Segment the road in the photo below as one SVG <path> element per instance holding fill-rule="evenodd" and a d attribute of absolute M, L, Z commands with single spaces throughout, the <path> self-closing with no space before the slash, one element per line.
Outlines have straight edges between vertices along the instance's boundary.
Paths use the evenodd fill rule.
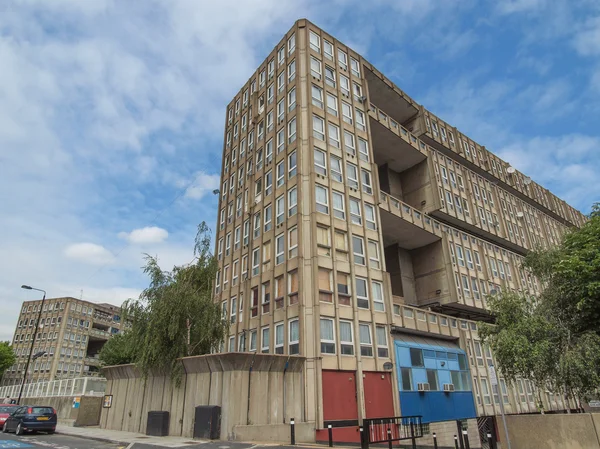
<path fill-rule="evenodd" d="M 103 442 L 57 434 L 53 435 L 38 434 L 32 435 L 17 436 L 13 434 L 0 433 L 0 449 L 22 449 L 30 448 L 73 449 L 124 449 L 124 446 L 113 443 Z"/>

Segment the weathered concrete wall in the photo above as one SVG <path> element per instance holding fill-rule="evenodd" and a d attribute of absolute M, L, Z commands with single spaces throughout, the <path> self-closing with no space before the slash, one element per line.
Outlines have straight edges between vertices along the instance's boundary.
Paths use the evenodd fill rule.
<path fill-rule="evenodd" d="M 512 415 L 506 417 L 509 435 L 512 447 L 520 449 L 600 449 L 600 445 L 596 429 L 600 430 L 600 415 L 594 414 L 548 414 L 544 415 Z M 500 439 L 503 440 L 501 431 Z"/>
<path fill-rule="evenodd" d="M 268 424 L 266 425 L 242 425 L 234 426 L 233 431 L 233 440 L 242 441 L 282 442 L 290 442 L 291 434 L 290 424 Z M 297 423 L 295 426 L 295 433 L 296 443 L 315 443 L 315 422 L 307 422 L 305 423 Z"/>
<path fill-rule="evenodd" d="M 57 417 L 60 422 L 76 426 L 94 426 L 99 424 L 102 401 L 102 397 L 90 396 L 80 396 L 80 403 L 79 408 L 74 408 L 73 403 L 76 396 L 60 396 L 56 397 L 34 398 L 23 398 L 21 404 L 39 404 L 52 407 L 57 411 Z"/>
<path fill-rule="evenodd" d="M 106 429 L 145 433 L 148 411 L 166 411 L 170 413 L 169 434 L 175 436 L 193 437 L 195 407 L 203 405 L 217 405 L 221 407 L 221 439 L 235 439 L 234 428 L 238 426 L 283 424 L 293 417 L 299 425 L 305 420 L 303 368 L 304 358 L 261 354 L 221 354 L 186 358 L 181 360 L 184 373 L 179 386 L 174 385 L 169 375 L 155 373 L 144 379 L 140 372 L 132 365 L 105 368 L 104 373 L 108 381 L 105 394 L 113 395 L 112 408 L 102 410 L 100 426 Z M 310 441 L 314 441 L 314 430 Z"/>
<path fill-rule="evenodd" d="M 102 397 L 92 396 L 81 396 L 80 405 L 79 409 L 72 409 L 77 411 L 77 416 L 74 425 L 77 427 L 92 426 L 96 426 L 99 424 L 102 407 Z"/>

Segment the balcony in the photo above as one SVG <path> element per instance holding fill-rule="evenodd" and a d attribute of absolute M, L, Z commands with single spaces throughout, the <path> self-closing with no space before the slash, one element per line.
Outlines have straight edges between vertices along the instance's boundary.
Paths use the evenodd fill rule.
<path fill-rule="evenodd" d="M 398 122 L 403 124 L 418 114 L 419 110 L 418 104 L 398 88 L 374 67 L 365 65 L 364 70 L 368 88 L 370 101 L 385 111 Z"/>
<path fill-rule="evenodd" d="M 100 366 L 100 362 L 98 357 L 96 356 L 94 357 L 87 357 L 84 359 L 84 363 L 89 366 Z"/>
<path fill-rule="evenodd" d="M 385 113 L 377 108 L 374 104 L 370 104 L 368 113 L 370 120 L 370 125 L 372 137 L 375 162 L 378 166 L 386 165 L 395 172 L 400 173 L 410 168 L 423 161 L 427 158 L 427 146 L 415 136 Z"/>
<path fill-rule="evenodd" d="M 440 223 L 407 204 L 383 192 L 380 192 L 380 211 L 382 231 L 385 247 L 396 244 L 400 247 L 406 249 L 416 249 L 430 244 L 442 239 L 442 227 Z"/>
<path fill-rule="evenodd" d="M 100 329 L 92 328 L 89 332 L 90 337 L 95 337 L 101 339 L 108 340 L 111 336 L 110 332 L 101 330 Z"/>

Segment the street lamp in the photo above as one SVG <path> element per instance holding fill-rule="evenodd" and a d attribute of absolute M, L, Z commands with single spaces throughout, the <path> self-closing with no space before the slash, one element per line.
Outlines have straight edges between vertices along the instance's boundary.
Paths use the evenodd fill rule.
<path fill-rule="evenodd" d="M 30 286 L 26 285 L 21 286 L 22 289 L 40 291 L 38 292 L 43 292 L 43 298 L 38 313 L 37 322 L 34 331 L 30 349 L 27 362 L 24 370 L 23 377 L 18 397 L 17 404 L 20 405 L 20 400 L 21 400 L 25 384 L 29 367 L 33 354 L 34 346 L 39 328 L 42 312 L 46 296 L 46 291 L 41 289 L 34 288 Z M 41 355 L 35 354 L 36 358 L 37 358 Z"/>

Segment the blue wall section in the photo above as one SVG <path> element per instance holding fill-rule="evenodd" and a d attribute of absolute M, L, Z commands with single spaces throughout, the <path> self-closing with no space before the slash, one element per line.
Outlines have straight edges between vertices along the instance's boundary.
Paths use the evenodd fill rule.
<path fill-rule="evenodd" d="M 476 417 L 476 410 L 471 389 L 471 377 L 468 366 L 466 355 L 459 347 L 449 347 L 445 345 L 436 345 L 433 339 L 430 344 L 426 344 L 424 339 L 414 340 L 407 338 L 395 341 L 395 346 L 399 386 L 401 411 L 403 416 L 422 415 L 424 423 L 471 418 Z M 427 370 L 434 370 L 437 376 L 438 391 L 417 392 L 417 383 L 427 383 Z M 453 370 L 456 376 L 462 376 L 467 382 L 455 386 L 458 391 L 443 393 L 443 385 L 453 383 L 452 376 Z M 413 366 L 410 352 L 411 348 L 422 350 L 423 356 L 423 366 Z M 411 379 L 410 385 L 403 389 L 401 368 L 410 369 Z M 462 370 L 459 363 L 458 359 L 462 359 Z"/>

